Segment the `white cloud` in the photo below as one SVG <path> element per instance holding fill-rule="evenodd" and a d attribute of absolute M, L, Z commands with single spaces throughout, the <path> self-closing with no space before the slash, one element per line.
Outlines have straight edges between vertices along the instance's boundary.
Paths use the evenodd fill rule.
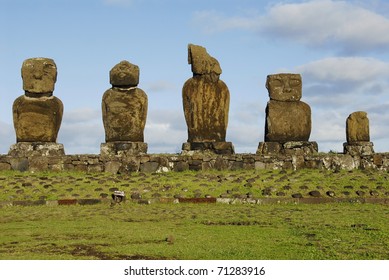
<path fill-rule="evenodd" d="M 377 59 L 368 57 L 330 57 L 308 63 L 304 65 L 296 67 L 296 71 L 301 73 L 307 76 L 311 79 L 324 82 L 350 82 L 363 83 L 378 79 L 381 79 L 389 76 L 389 63 L 387 63 Z"/>
<path fill-rule="evenodd" d="M 374 106 L 374 104 L 381 104 L 386 90 L 389 86 L 387 78 L 389 75 L 389 63 L 381 61 L 377 59 L 366 57 L 332 57 L 315 61 L 299 66 L 295 67 L 294 71 L 302 74 L 303 82 L 303 100 L 308 101 L 311 105 L 323 108 L 338 108 L 363 110 L 367 105 Z"/>
<path fill-rule="evenodd" d="M 389 19 L 364 7 L 344 1 L 320 0 L 298 3 L 280 3 L 272 6 L 267 10 L 265 14 L 252 14 L 240 16 L 233 16 L 229 17 L 213 11 L 204 11 L 195 13 L 194 18 L 195 23 L 202 26 L 206 32 L 218 32 L 233 29 L 246 29 L 267 37 L 298 42 L 310 47 L 335 49 L 343 53 L 354 53 L 379 50 L 383 51 L 387 51 L 389 44 Z"/>

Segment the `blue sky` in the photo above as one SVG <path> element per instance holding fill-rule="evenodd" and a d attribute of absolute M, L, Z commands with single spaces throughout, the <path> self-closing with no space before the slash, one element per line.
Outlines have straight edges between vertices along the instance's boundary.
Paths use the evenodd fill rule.
<path fill-rule="evenodd" d="M 300 73 L 303 79 L 303 100 L 312 107 L 312 131 L 310 140 L 318 142 L 320 151 L 342 151 L 342 145 L 345 140 L 345 119 L 354 111 L 366 111 L 370 120 L 370 135 L 376 151 L 389 151 L 389 1 L 353 1 L 317 0 L 306 1 L 208 0 L 189 1 L 175 0 L 32 0 L 28 1 L 0 0 L 0 153 L 6 153 L 15 140 L 12 118 L 12 102 L 23 93 L 20 71 L 23 60 L 33 57 L 48 57 L 55 60 L 58 70 L 58 77 L 54 94 L 63 101 L 65 109 L 58 142 L 64 144 L 66 153 L 99 153 L 100 143 L 104 142 L 104 132 L 101 116 L 101 97 L 109 87 L 109 71 L 118 61 L 127 60 L 140 67 L 140 87 L 148 94 L 149 110 L 145 133 L 150 153 L 180 153 L 182 143 L 187 139 L 186 125 L 183 114 L 181 92 L 184 82 L 193 75 L 187 62 L 187 43 L 203 45 L 210 54 L 218 60 L 223 71 L 221 78 L 229 87 L 231 98 L 227 141 L 233 142 L 236 152 L 255 153 L 258 144 L 264 137 L 265 107 L 269 97 L 264 83 L 268 74 L 285 72 Z"/>

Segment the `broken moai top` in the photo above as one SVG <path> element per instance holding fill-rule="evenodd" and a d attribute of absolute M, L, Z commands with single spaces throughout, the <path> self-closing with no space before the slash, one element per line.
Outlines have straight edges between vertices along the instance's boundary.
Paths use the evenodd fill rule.
<path fill-rule="evenodd" d="M 132 64 L 129 62 L 124 60 L 117 64 L 111 69 L 110 74 L 110 83 L 112 86 L 119 87 L 137 86 L 139 83 L 139 67 L 136 65 Z"/>
<path fill-rule="evenodd" d="M 346 135 L 347 141 L 349 144 L 355 142 L 368 142 L 370 141 L 369 130 L 369 120 L 367 116 L 367 113 L 362 111 L 358 111 L 349 115 L 346 121 Z"/>
<path fill-rule="evenodd" d="M 110 70 L 110 81 L 112 88 L 107 90 L 104 94 L 102 100 L 102 114 L 105 131 L 105 136 L 106 142 L 115 142 L 119 141 L 134 142 L 144 142 L 144 130 L 146 122 L 148 106 L 148 99 L 146 93 L 141 89 L 137 87 L 139 80 L 139 67 L 127 61 L 121 61 Z"/>
<path fill-rule="evenodd" d="M 278 101 L 300 101 L 302 94 L 302 80 L 300 74 L 281 73 L 279 74 L 267 75 L 266 87 L 268 90 L 270 99 Z"/>
<path fill-rule="evenodd" d="M 54 87 L 57 77 L 57 70 L 55 62 L 51 59 L 47 58 L 31 58 L 24 61 L 22 66 L 21 73 L 23 81 L 23 88 L 26 94 L 31 97 L 34 97 L 34 94 L 38 94 L 38 97 L 41 94 L 51 95 L 54 91 Z"/>
<path fill-rule="evenodd" d="M 209 55 L 204 47 L 196 45 L 190 44 L 188 46 L 188 63 L 191 64 L 193 75 L 209 75 L 213 79 L 217 80 L 222 72 L 218 61 L 213 57 Z"/>
<path fill-rule="evenodd" d="M 224 142 L 225 140 L 228 121 L 229 104 L 230 100 L 230 94 L 227 86 L 219 77 L 222 71 L 217 60 L 209 55 L 204 47 L 188 44 L 188 61 L 192 67 L 193 77 L 187 80 L 184 85 L 182 90 L 183 102 L 183 107 L 188 130 L 188 142 Z"/>

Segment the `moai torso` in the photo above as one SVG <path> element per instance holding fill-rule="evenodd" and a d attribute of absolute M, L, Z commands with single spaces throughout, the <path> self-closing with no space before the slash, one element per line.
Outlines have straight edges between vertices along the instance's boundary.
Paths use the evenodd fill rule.
<path fill-rule="evenodd" d="M 369 120 L 367 117 L 367 113 L 362 111 L 358 111 L 349 115 L 346 121 L 346 135 L 347 141 L 350 145 L 351 144 L 355 142 L 369 142 L 370 140 L 369 129 Z"/>
<path fill-rule="evenodd" d="M 102 99 L 102 111 L 106 142 L 122 141 L 137 142 L 144 142 L 144 130 L 147 116 L 148 100 L 145 92 L 137 87 L 139 80 L 139 67 L 126 61 L 122 61 L 113 68 L 110 72 L 110 81 L 113 87 L 105 92 Z"/>
<path fill-rule="evenodd" d="M 266 112 L 265 137 L 265 141 L 270 142 L 276 142 L 283 143 L 291 141 L 308 141 L 311 133 L 311 111 L 309 105 L 301 101 L 300 101 L 302 93 L 302 85 L 301 76 L 298 74 L 276 74 L 267 76 L 266 88 L 268 89 L 270 100 L 267 105 Z"/>
<path fill-rule="evenodd" d="M 22 68 L 23 89 L 25 90 L 25 95 L 18 97 L 13 104 L 13 118 L 16 134 L 17 142 L 56 142 L 62 119 L 63 111 L 63 105 L 59 98 L 52 96 L 57 75 L 56 65 L 52 59 L 44 58 L 32 58 L 24 61 Z"/>
<path fill-rule="evenodd" d="M 229 91 L 225 83 L 218 78 L 222 72 L 216 59 L 210 56 L 202 46 L 188 45 L 188 61 L 192 66 L 193 77 L 187 80 L 184 85 L 182 90 L 183 100 L 183 105 L 185 117 L 188 129 L 188 142 L 224 142 L 226 137 L 226 133 L 228 122 L 228 117 L 230 96 Z"/>

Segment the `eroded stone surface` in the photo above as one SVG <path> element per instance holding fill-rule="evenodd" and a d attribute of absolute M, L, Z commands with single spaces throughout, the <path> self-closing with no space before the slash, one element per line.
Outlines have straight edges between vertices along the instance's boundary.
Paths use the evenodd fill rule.
<path fill-rule="evenodd" d="M 300 101 L 302 94 L 302 82 L 301 75 L 299 74 L 282 73 L 280 74 L 267 75 L 266 87 L 268 90 L 270 99 L 278 101 Z"/>
<path fill-rule="evenodd" d="M 29 157 L 33 156 L 36 157 L 59 156 L 65 156 L 64 148 L 63 144 L 56 143 L 52 142 L 20 142 L 15 144 L 11 145 L 8 155 L 15 157 Z"/>
<path fill-rule="evenodd" d="M 284 143 L 290 141 L 308 141 L 311 133 L 311 111 L 309 105 L 301 101 L 291 102 L 285 102 L 272 100 L 268 102 L 266 110 L 265 137 L 265 142 L 275 142 Z"/>
<path fill-rule="evenodd" d="M 352 142 L 352 144 L 346 143 L 343 144 L 344 152 L 346 154 L 353 156 L 370 156 L 374 154 L 374 150 L 373 146 L 374 146 L 372 142 L 362 141 L 358 142 Z"/>
<path fill-rule="evenodd" d="M 367 113 L 362 111 L 358 111 L 349 115 L 346 121 L 346 134 L 347 142 L 350 144 L 354 142 L 362 142 L 360 141 L 368 142 L 370 141 L 369 128 L 369 120 L 367 116 Z"/>
<path fill-rule="evenodd" d="M 44 58 L 32 58 L 24 61 L 22 68 L 23 87 L 25 91 L 25 95 L 18 97 L 13 104 L 13 118 L 17 142 L 56 142 L 62 119 L 63 111 L 63 106 L 62 101 L 52 95 L 57 75 L 55 63 L 52 59 Z"/>
<path fill-rule="evenodd" d="M 187 81 L 184 85 L 183 90 L 183 104 L 185 117 L 188 129 L 188 142 L 210 142 L 214 141 L 219 142 L 225 141 L 228 122 L 228 118 L 230 97 L 229 90 L 223 81 L 212 82 L 205 79 L 200 76 L 195 76 Z"/>
<path fill-rule="evenodd" d="M 219 76 L 222 72 L 219 63 L 216 59 L 209 55 L 204 47 L 196 45 L 190 44 L 188 46 L 188 63 L 191 64 L 193 74 L 196 75 L 213 74 Z"/>
<path fill-rule="evenodd" d="M 27 93 L 38 94 L 47 93 L 51 93 L 54 91 L 54 87 L 57 77 L 57 70 L 55 62 L 51 59 L 47 58 L 32 58 L 24 60 L 22 67 L 21 73 L 23 81 L 23 88 Z"/>
<path fill-rule="evenodd" d="M 105 138 L 106 142 L 126 141 L 129 142 L 144 142 L 144 130 L 147 118 L 148 100 L 146 93 L 141 89 L 136 87 L 139 81 L 139 70 L 138 66 L 132 64 L 127 61 L 123 61 L 113 67 L 110 73 L 110 80 L 113 87 L 105 92 L 102 99 L 102 110 L 103 122 L 105 130 Z"/>
<path fill-rule="evenodd" d="M 148 100 L 146 93 L 142 90 L 138 88 L 130 88 L 126 90 L 122 89 L 113 88 L 106 91 L 103 96 L 102 103 L 102 110 L 103 122 L 105 130 L 105 138 L 106 142 L 120 141 L 143 142 L 144 140 L 144 130 L 147 118 Z"/>
<path fill-rule="evenodd" d="M 129 62 L 124 60 L 119 63 L 112 68 L 110 72 L 110 81 L 111 85 L 119 87 L 122 86 L 137 86 L 139 83 L 139 67 L 136 65 L 132 64 Z"/>
<path fill-rule="evenodd" d="M 56 142 L 62 119 L 63 113 L 63 105 L 60 99 L 53 96 L 47 97 L 34 98 L 25 96 L 20 96 L 13 102 L 13 116 L 14 126 L 16 133 L 17 142 Z"/>
<path fill-rule="evenodd" d="M 141 155 L 147 153 L 148 146 L 147 143 L 141 142 L 133 142 L 117 141 L 119 142 L 114 142 L 102 143 L 100 149 L 100 153 L 102 157 L 117 156 Z"/>
<path fill-rule="evenodd" d="M 224 82 L 219 79 L 219 76 L 222 72 L 219 64 L 217 60 L 209 55 L 204 47 L 188 44 L 188 61 L 192 66 L 193 77 L 187 80 L 184 85 L 182 92 L 184 113 L 188 129 L 188 142 L 192 143 L 207 142 L 225 142 L 226 133 L 228 122 L 230 95 L 228 88 Z"/>

